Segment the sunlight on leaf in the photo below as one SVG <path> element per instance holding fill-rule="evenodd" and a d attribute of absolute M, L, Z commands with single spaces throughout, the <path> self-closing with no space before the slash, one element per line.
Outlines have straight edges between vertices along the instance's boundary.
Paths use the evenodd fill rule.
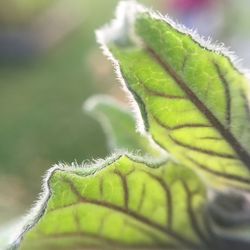
<path fill-rule="evenodd" d="M 70 166 L 62 164 L 51 169 L 44 180 L 44 191 L 41 199 L 32 211 L 11 249 L 18 247 L 23 250 L 66 249 L 103 249 L 126 250 L 130 249 L 209 250 L 248 250 L 250 223 L 249 209 L 250 173 L 250 118 L 247 92 L 248 80 L 225 53 L 224 50 L 197 40 L 186 30 L 176 25 L 170 20 L 145 9 L 132 1 L 124 1 L 119 5 L 116 20 L 96 33 L 105 53 L 113 62 L 124 88 L 132 98 L 138 121 L 137 127 L 145 130 L 137 134 L 135 121 L 131 113 L 119 103 L 106 97 L 95 97 L 88 101 L 86 107 L 102 125 L 108 137 L 111 147 L 116 154 L 105 160 Z M 151 143 L 152 138 L 164 150 L 169 153 L 168 160 L 160 161 L 162 154 L 155 145 Z M 159 159 L 157 163 L 152 159 Z"/>
<path fill-rule="evenodd" d="M 250 190 L 250 116 L 247 95 L 248 82 L 246 78 L 223 52 L 214 47 L 215 51 L 200 44 L 186 31 L 174 27 L 172 21 L 163 18 L 155 13 L 151 13 L 139 6 L 133 8 L 135 14 L 131 15 L 132 4 L 123 2 L 123 12 L 119 11 L 118 21 L 98 32 L 98 39 L 107 55 L 113 60 L 127 87 L 134 97 L 141 111 L 145 128 L 159 145 L 170 153 L 175 159 L 197 171 L 206 177 L 206 181 L 211 185 L 223 188 L 228 185 L 232 185 Z M 130 41 L 125 44 L 120 41 Z"/>
<path fill-rule="evenodd" d="M 188 169 L 173 163 L 169 163 L 158 168 L 153 168 L 134 161 L 125 156 L 121 156 L 102 169 L 93 172 L 93 168 L 87 167 L 71 169 L 59 169 L 52 174 L 49 183 L 51 191 L 51 196 L 45 213 L 40 221 L 25 236 L 20 249 L 76 249 L 84 246 L 102 249 L 128 249 L 125 247 L 140 247 L 144 249 L 150 247 L 162 249 L 196 249 L 200 246 L 206 245 L 210 236 L 203 220 L 206 196 L 204 187 L 198 178 Z"/>

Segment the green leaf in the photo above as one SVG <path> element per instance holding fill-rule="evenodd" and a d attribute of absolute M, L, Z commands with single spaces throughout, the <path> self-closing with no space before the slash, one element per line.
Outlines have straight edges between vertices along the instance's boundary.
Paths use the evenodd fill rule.
<path fill-rule="evenodd" d="M 119 75 L 137 104 L 138 118 L 142 120 L 145 128 L 144 135 L 135 134 L 135 124 L 129 112 L 115 103 L 98 101 L 91 109 L 102 122 L 109 136 L 114 136 L 113 145 L 121 149 L 141 150 L 144 155 L 119 154 L 94 164 L 79 166 L 70 166 L 58 165 L 50 170 L 44 182 L 44 192 L 41 199 L 32 211 L 16 241 L 9 249 L 19 248 L 23 250 L 65 249 L 127 249 L 214 250 L 249 249 L 248 231 L 249 227 L 249 204 L 247 194 L 230 188 L 230 192 L 218 193 L 208 187 L 204 181 L 216 187 L 235 187 L 249 190 L 249 150 L 250 128 L 247 98 L 247 81 L 245 77 L 230 60 L 219 50 L 215 52 L 194 40 L 190 34 L 175 27 L 172 22 L 144 9 L 131 1 L 121 2 L 118 14 L 119 18 L 109 27 L 98 33 L 99 40 L 102 44 L 105 51 L 115 63 Z M 148 160 L 147 154 L 158 156 L 159 152 L 150 146 L 149 136 L 170 153 L 171 161 L 158 163 Z"/>
<path fill-rule="evenodd" d="M 51 173 L 48 180 L 49 190 L 49 200 L 42 206 L 43 216 L 38 215 L 36 219 L 33 218 L 30 231 L 26 232 L 20 248 L 24 250 L 34 249 L 38 250 L 51 249 L 168 249 L 207 249 L 209 244 L 214 244 L 211 240 L 204 218 L 205 212 L 206 194 L 204 186 L 197 176 L 189 169 L 170 162 L 158 168 L 153 168 L 142 163 L 132 160 L 127 156 L 118 156 L 96 166 L 87 166 L 75 168 L 61 167 L 54 169 Z"/>
<path fill-rule="evenodd" d="M 146 156 L 167 158 L 163 157 L 163 153 L 157 145 L 153 142 L 149 136 L 140 134 L 141 133 L 137 132 L 135 119 L 130 110 L 124 105 L 109 96 L 101 96 L 94 96 L 87 100 L 84 106 L 86 111 L 90 113 L 93 117 L 99 121 L 101 125 L 107 136 L 108 143 L 110 148 L 112 152 L 117 151 L 126 151 Z"/>
<path fill-rule="evenodd" d="M 131 92 L 141 112 L 145 129 L 160 146 L 168 151 L 173 158 L 203 175 L 206 181 L 211 185 L 222 188 L 229 185 L 250 190 L 250 117 L 247 92 L 249 87 L 247 78 L 235 65 L 230 57 L 221 49 L 199 40 L 187 30 L 175 25 L 172 21 L 131 2 L 122 2 L 118 10 L 117 19 L 109 26 L 97 32 L 98 39 L 105 51 L 114 63 L 119 76 L 125 84 L 126 88 Z"/>

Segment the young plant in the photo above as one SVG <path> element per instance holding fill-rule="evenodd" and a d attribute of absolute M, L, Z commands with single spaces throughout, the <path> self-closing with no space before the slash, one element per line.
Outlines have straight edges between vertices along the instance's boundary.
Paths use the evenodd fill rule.
<path fill-rule="evenodd" d="M 136 123 L 130 111 L 115 101 L 106 97 L 96 97 L 89 100 L 86 105 L 86 109 L 94 114 L 104 127 L 114 154 L 106 159 L 78 166 L 57 165 L 49 171 L 45 180 L 43 196 L 26 220 L 24 226 L 9 249 L 37 250 L 52 249 L 152 249 L 207 250 L 250 249 L 250 118 L 248 99 L 248 79 L 235 63 L 233 58 L 224 49 L 204 41 L 196 35 L 170 20 L 131 1 L 119 3 L 116 19 L 110 24 L 97 32 L 97 38 L 104 52 L 113 63 L 122 85 L 131 98 L 137 121 Z"/>

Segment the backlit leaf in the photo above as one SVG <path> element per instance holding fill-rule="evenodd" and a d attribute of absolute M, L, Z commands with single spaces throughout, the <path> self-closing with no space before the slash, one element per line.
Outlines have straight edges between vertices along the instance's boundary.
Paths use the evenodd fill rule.
<path fill-rule="evenodd" d="M 50 170 L 44 182 L 44 190 L 42 198 L 29 215 L 21 232 L 10 249 L 32 250 L 57 249 L 64 250 L 101 249 L 126 250 L 131 249 L 226 250 L 249 250 L 249 195 L 239 189 L 250 190 L 250 118 L 247 98 L 248 80 L 221 50 L 198 42 L 187 31 L 175 26 L 173 22 L 145 9 L 131 1 L 125 1 L 120 4 L 116 20 L 111 25 L 98 32 L 98 38 L 105 52 L 113 61 L 126 90 L 132 95 L 140 122 L 137 126 L 146 128 L 142 135 L 135 132 L 135 123 L 130 113 L 115 102 L 98 101 L 90 108 L 101 122 L 109 137 L 114 136 L 111 147 L 136 152 L 140 150 L 143 156 L 128 153 L 115 155 L 105 160 L 79 166 L 58 165 Z M 150 160 L 145 155 L 161 156 L 160 151 L 150 144 L 150 137 L 166 151 L 170 153 L 170 160 L 156 163 Z M 207 183 L 216 188 L 224 188 L 223 192 L 211 188 Z"/>
<path fill-rule="evenodd" d="M 157 14 L 144 9 L 134 3 L 128 2 L 123 2 L 118 10 L 117 19 L 109 26 L 104 28 L 97 33 L 98 39 L 105 51 L 116 65 L 118 73 L 127 88 L 132 94 L 140 109 L 145 129 L 161 147 L 167 150 L 173 158 L 199 172 L 209 184 L 217 187 L 234 186 L 250 190 L 250 117 L 247 99 L 248 81 L 244 74 L 240 72 L 229 57 L 220 49 L 200 43 L 187 31 L 174 25 L 172 21 Z"/>
<path fill-rule="evenodd" d="M 50 197 L 45 212 L 40 220 L 36 223 L 32 229 L 25 234 L 20 249 L 26 250 L 63 249 L 183 249 L 207 249 L 212 244 L 216 248 L 215 242 L 211 241 L 207 223 L 204 219 L 205 213 L 206 193 L 203 185 L 197 176 L 189 169 L 173 163 L 169 163 L 157 168 L 153 168 L 132 160 L 126 156 L 120 156 L 109 160 L 99 167 L 61 168 L 55 169 L 49 178 Z"/>

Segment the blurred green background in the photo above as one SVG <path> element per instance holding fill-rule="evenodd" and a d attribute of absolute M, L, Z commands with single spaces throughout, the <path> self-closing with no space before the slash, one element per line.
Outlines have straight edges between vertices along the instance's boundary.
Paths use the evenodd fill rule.
<path fill-rule="evenodd" d="M 102 55 L 95 41 L 94 31 L 112 18 L 114 9 L 118 1 L 114 0 L 45 0 L 41 1 L 33 0 L 9 0 L 0 2 L 0 191 L 0 225 L 27 210 L 35 199 L 40 191 L 42 177 L 47 169 L 57 162 L 81 162 L 88 159 L 104 157 L 109 153 L 105 141 L 105 137 L 98 123 L 82 111 L 82 104 L 89 96 L 99 93 L 107 93 L 123 100 L 123 95 L 113 73 L 111 65 Z M 193 1 L 193 5 L 185 5 L 185 1 L 165 0 L 141 0 L 140 2 L 173 16 L 190 27 L 197 27 L 201 34 L 210 35 L 232 47 L 240 56 L 244 56 L 246 67 L 250 62 L 250 50 L 249 46 L 250 24 L 248 13 L 250 5 L 250 0 L 227 0 Z"/>

